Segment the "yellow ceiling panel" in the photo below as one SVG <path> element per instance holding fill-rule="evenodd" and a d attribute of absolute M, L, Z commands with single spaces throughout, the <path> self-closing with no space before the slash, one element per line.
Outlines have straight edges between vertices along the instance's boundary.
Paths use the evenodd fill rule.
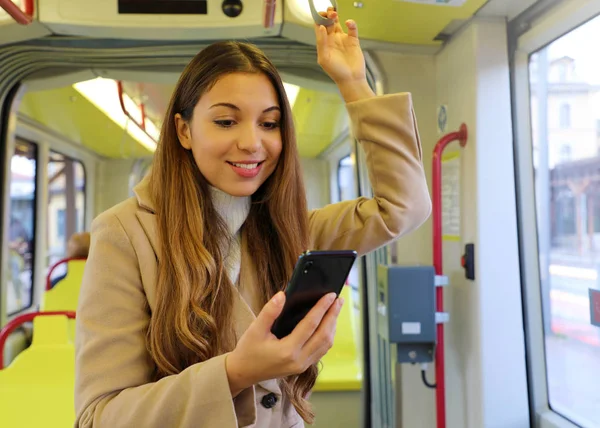
<path fill-rule="evenodd" d="M 114 158 L 131 158 L 148 156 L 152 153 L 135 140 L 126 132 L 71 86 L 63 88 L 26 93 L 21 103 L 19 112 L 63 135 L 70 140 L 81 144 L 102 156 Z"/>
<path fill-rule="evenodd" d="M 429 45 L 438 45 L 442 42 L 433 40 L 444 28 L 454 20 L 462 20 L 469 19 L 488 0 L 467 0 L 460 6 L 454 6 L 416 3 L 404 0 L 365 0 L 358 2 L 351 0 L 338 0 L 338 9 L 341 21 L 352 18 L 357 22 L 359 29 L 359 37 L 366 39 L 372 39 L 380 41 L 406 44 Z M 353 5 L 360 2 L 363 6 L 359 9 Z"/>
<path fill-rule="evenodd" d="M 150 152 L 117 125 L 93 104 L 72 87 L 26 93 L 20 105 L 20 112 L 60 134 L 72 141 L 79 143 L 100 155 L 112 158 L 152 156 Z M 299 153 L 303 157 L 314 157 L 319 155 L 342 131 L 347 125 L 347 113 L 342 99 L 338 94 L 300 88 L 294 104 L 293 110 Z M 153 105 L 158 101 L 153 99 L 148 102 Z"/>
<path fill-rule="evenodd" d="M 347 113 L 342 98 L 336 93 L 329 93 L 301 88 L 294 103 L 293 110 L 299 154 L 303 157 L 314 157 L 320 154 L 333 141 L 346 125 L 346 119 Z"/>

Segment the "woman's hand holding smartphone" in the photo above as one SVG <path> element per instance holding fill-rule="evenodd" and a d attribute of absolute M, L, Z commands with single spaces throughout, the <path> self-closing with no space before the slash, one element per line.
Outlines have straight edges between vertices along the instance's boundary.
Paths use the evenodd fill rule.
<path fill-rule="evenodd" d="M 291 333 L 279 340 L 271 331 L 274 322 L 282 312 L 286 298 L 284 292 L 279 292 L 268 302 L 240 339 L 235 349 L 226 358 L 226 370 L 233 398 L 243 390 L 259 382 L 302 373 L 310 366 L 320 360 L 332 346 L 335 334 L 337 319 L 343 304 L 343 298 L 336 298 L 336 293 L 330 293 L 321 298 L 317 303 L 297 325 Z"/>

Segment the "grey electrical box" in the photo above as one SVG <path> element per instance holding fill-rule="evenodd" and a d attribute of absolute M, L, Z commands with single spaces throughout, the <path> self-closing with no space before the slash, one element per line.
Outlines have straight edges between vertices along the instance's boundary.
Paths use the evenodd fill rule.
<path fill-rule="evenodd" d="M 399 363 L 421 363 L 433 361 L 436 340 L 435 271 L 432 266 L 400 266 L 378 265 L 378 291 L 377 314 L 380 333 L 389 344 L 396 344 L 396 358 Z"/>

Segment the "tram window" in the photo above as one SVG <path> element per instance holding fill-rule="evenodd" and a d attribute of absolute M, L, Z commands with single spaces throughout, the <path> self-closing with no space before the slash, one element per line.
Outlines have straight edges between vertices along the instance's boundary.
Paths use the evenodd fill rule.
<path fill-rule="evenodd" d="M 357 198 L 357 188 L 355 163 L 353 155 L 347 155 L 339 161 L 337 175 L 338 193 L 339 201 L 350 200 Z M 358 268 L 356 263 L 352 269 L 349 278 L 350 283 L 355 291 L 357 292 L 358 288 Z M 358 296 L 356 296 L 355 302 L 358 302 Z"/>
<path fill-rule="evenodd" d="M 58 153 L 51 151 L 48 166 L 48 188 L 47 247 L 47 266 L 50 267 L 58 261 L 66 257 L 67 241 L 75 233 L 84 231 L 85 221 L 85 191 L 86 176 L 84 166 L 80 161 Z M 62 277 L 65 273 L 64 265 L 56 269 L 53 273 L 53 278 Z"/>
<path fill-rule="evenodd" d="M 353 155 L 348 155 L 341 159 L 338 164 L 337 177 L 338 191 L 339 201 L 350 200 L 358 197 L 357 191 L 356 172 L 354 157 Z M 357 352 L 362 352 L 362 324 L 360 321 L 360 299 L 359 290 L 360 276 L 359 263 L 356 263 L 352 268 L 348 277 L 348 282 L 351 289 L 354 313 L 353 322 L 354 339 L 357 347 Z"/>
<path fill-rule="evenodd" d="M 352 155 L 348 155 L 340 160 L 338 167 L 338 183 L 339 201 L 355 199 L 357 196 L 356 192 L 355 171 L 355 164 Z"/>
<path fill-rule="evenodd" d="M 10 204 L 10 221 L 8 243 L 9 252 L 8 265 L 7 312 L 11 315 L 28 308 L 32 305 L 34 256 L 34 245 L 36 206 L 37 145 L 17 138 L 14 153 L 11 159 Z"/>
<path fill-rule="evenodd" d="M 600 38 L 600 16 L 562 37 L 530 57 L 531 108 L 540 273 L 549 405 L 555 411 L 578 425 L 586 428 L 600 425 L 600 391 L 595 380 L 600 378 L 600 328 L 592 324 L 590 290 L 600 290 L 600 177 L 597 172 L 600 167 L 600 53 L 596 50 L 590 50 L 588 42 Z"/>

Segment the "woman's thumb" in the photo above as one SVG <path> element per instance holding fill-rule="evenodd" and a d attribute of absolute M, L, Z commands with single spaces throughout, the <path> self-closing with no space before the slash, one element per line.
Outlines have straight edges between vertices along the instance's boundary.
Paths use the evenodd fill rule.
<path fill-rule="evenodd" d="M 270 332 L 272 326 L 274 322 L 281 313 L 285 302 L 285 294 L 281 291 L 273 296 L 270 300 L 263 308 L 257 317 L 256 321 L 260 324 L 262 329 Z"/>

